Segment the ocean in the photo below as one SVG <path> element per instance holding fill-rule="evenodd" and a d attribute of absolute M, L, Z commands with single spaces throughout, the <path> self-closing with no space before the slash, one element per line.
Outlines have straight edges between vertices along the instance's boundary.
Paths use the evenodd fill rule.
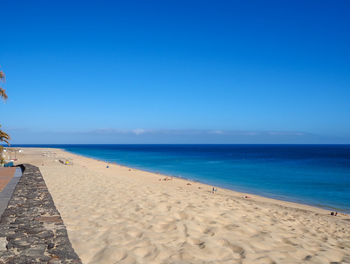
<path fill-rule="evenodd" d="M 140 169 L 184 178 L 220 187 L 277 199 L 307 204 L 328 209 L 342 211 L 350 213 L 350 145 L 117 145 L 111 144 L 109 145 L 21 145 L 33 147 L 48 147 L 61 148 L 70 152 L 109 162 L 115 162 L 122 165 Z"/>

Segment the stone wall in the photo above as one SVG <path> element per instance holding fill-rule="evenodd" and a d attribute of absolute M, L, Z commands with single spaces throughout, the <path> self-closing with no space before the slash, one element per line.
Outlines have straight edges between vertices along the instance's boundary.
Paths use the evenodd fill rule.
<path fill-rule="evenodd" d="M 68 237 L 67 232 L 59 212 L 56 208 L 42 176 L 38 168 L 28 164 L 24 165 L 25 170 L 15 189 L 7 207 L 1 217 L 0 224 L 0 264 L 5 263 L 68 263 L 81 263 L 81 261 L 73 249 Z"/>

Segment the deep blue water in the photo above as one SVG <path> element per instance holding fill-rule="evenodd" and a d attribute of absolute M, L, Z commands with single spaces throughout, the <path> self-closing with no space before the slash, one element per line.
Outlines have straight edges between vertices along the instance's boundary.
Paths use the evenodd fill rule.
<path fill-rule="evenodd" d="M 350 213 L 350 145 L 33 145 L 31 146 L 57 147 L 78 154 L 141 169 L 177 176 L 217 186 L 279 199 L 303 203 L 328 208 L 336 208 Z"/>

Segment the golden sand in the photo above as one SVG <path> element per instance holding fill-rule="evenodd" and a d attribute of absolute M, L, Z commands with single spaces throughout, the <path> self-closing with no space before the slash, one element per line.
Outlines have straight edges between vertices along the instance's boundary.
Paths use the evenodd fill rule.
<path fill-rule="evenodd" d="M 176 178 L 165 180 L 166 176 L 111 164 L 106 168 L 107 163 L 72 154 L 58 149 L 25 149 L 19 156 L 19 163 L 30 163 L 39 167 L 57 208 L 60 212 L 67 228 L 72 245 L 84 263 L 182 263 L 255 263 L 328 263 L 335 262 L 350 263 L 350 216 L 345 214 L 331 216 L 329 211 L 309 206 L 270 199 L 252 195 L 244 199 L 245 194 L 219 188 L 216 194 L 211 193 L 211 186 Z M 65 165 L 58 161 L 69 161 L 74 165 Z"/>

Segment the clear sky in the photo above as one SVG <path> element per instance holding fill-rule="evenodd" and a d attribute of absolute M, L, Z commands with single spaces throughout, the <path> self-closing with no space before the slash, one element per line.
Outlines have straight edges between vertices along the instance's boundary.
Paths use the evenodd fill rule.
<path fill-rule="evenodd" d="M 0 103 L 0 123 L 12 136 L 12 143 L 350 143 L 350 0 L 284 1 L 189 1 L 142 1 L 26 1 L 0 0 L 1 31 L 0 40 L 0 66 L 7 76 L 5 85 L 9 98 L 6 103 Z"/>

